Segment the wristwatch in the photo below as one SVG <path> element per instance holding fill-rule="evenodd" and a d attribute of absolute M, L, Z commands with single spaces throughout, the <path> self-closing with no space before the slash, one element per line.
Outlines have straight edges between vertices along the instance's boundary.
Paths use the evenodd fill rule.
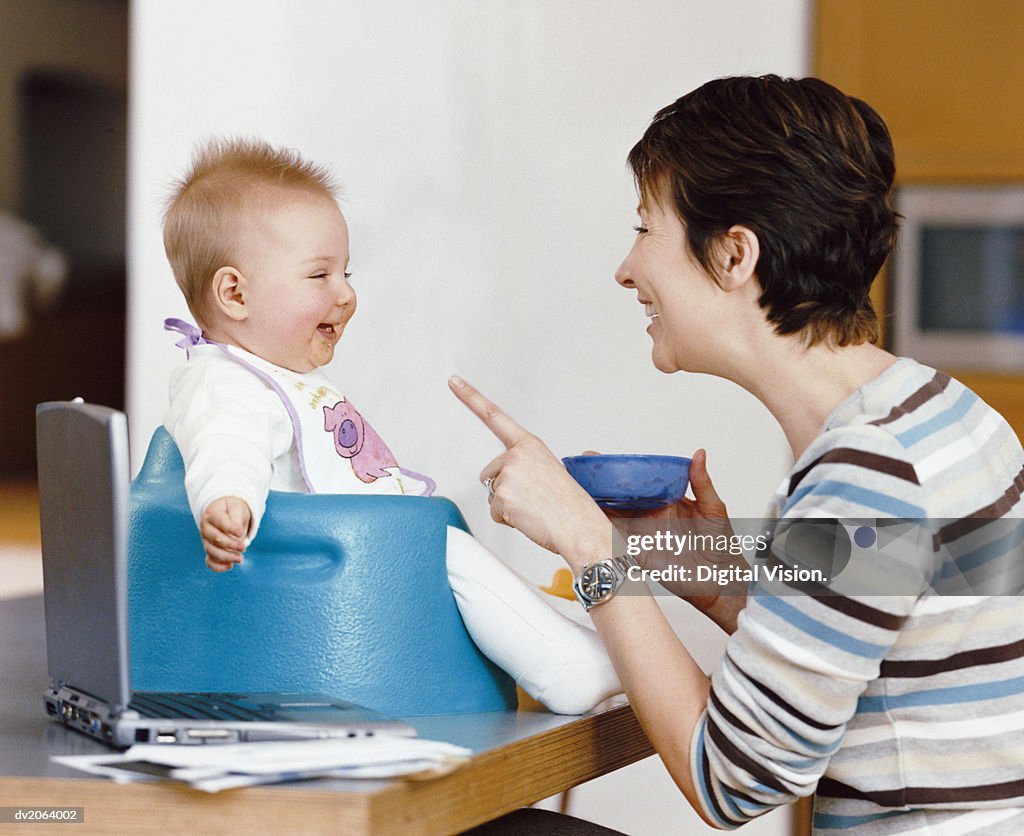
<path fill-rule="evenodd" d="M 574 593 L 586 611 L 612 598 L 626 579 L 629 568 L 640 566 L 632 556 L 622 555 L 611 559 L 583 566 L 573 585 Z"/>

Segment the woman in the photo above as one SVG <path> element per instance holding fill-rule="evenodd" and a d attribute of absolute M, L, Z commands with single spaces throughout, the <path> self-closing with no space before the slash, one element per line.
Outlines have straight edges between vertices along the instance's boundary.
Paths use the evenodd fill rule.
<path fill-rule="evenodd" d="M 815 829 L 820 832 L 917 832 L 944 825 L 951 832 L 1024 832 L 1024 607 L 1017 595 L 938 596 L 924 593 L 986 529 L 981 523 L 1021 517 L 1024 452 L 1006 421 L 954 379 L 877 347 L 877 321 L 867 293 L 894 242 L 897 218 L 891 202 L 895 160 L 887 128 L 874 109 L 819 80 L 768 77 L 713 80 L 660 111 L 628 157 L 641 195 L 636 241 L 615 277 L 649 312 L 653 362 L 662 372 L 705 372 L 732 380 L 759 398 L 780 422 L 796 462 L 768 509 L 781 525 L 812 518 L 926 521 L 929 536 L 908 586 L 885 586 L 896 565 L 881 546 L 862 549 L 867 587 L 838 584 L 831 594 L 807 584 L 737 597 L 690 598 L 731 634 L 721 666 L 706 678 L 667 623 L 653 599 L 628 580 L 590 612 L 648 736 L 688 801 L 709 824 L 727 828 L 816 791 Z M 508 448 L 482 470 L 494 517 L 564 558 L 575 575 L 612 555 L 613 525 L 545 446 L 469 385 L 453 377 L 452 390 Z M 707 472 L 705 454 L 698 450 L 690 469 L 694 497 L 673 509 L 681 517 L 726 515 Z M 1011 539 L 990 538 L 1004 566 L 1016 557 Z M 769 559 L 787 565 L 795 560 L 776 536 Z M 959 591 L 979 590 L 964 578 Z"/>

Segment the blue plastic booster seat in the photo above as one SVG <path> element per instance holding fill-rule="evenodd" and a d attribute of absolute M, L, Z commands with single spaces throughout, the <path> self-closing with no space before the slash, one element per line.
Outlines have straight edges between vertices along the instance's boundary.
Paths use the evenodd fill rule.
<path fill-rule="evenodd" d="M 445 573 L 446 526 L 468 527 L 455 504 L 445 498 L 374 495 L 317 495 L 271 492 L 258 535 L 247 551 L 243 564 L 221 574 L 205 567 L 200 537 L 186 500 L 183 460 L 170 435 L 162 427 L 154 434 L 141 472 L 131 487 L 128 586 L 132 686 L 136 690 L 322 692 L 397 716 L 484 712 L 516 707 L 516 688 L 512 679 L 477 650 L 463 623 Z"/>

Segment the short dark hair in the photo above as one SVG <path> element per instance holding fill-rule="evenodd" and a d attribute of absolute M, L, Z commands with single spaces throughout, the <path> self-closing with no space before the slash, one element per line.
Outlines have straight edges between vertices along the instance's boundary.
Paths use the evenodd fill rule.
<path fill-rule="evenodd" d="M 895 167 L 892 139 L 881 116 L 867 104 L 816 78 L 789 79 L 769 75 L 758 77 L 732 77 L 711 81 L 660 110 L 627 158 L 643 202 L 667 193 L 684 225 L 694 257 L 712 277 L 711 258 L 718 237 L 735 224 L 747 226 L 758 235 L 760 254 L 756 269 L 762 292 L 759 301 L 778 334 L 801 334 L 809 344 L 831 341 L 840 346 L 877 341 L 880 329 L 867 292 L 895 242 L 898 216 L 891 201 Z"/>

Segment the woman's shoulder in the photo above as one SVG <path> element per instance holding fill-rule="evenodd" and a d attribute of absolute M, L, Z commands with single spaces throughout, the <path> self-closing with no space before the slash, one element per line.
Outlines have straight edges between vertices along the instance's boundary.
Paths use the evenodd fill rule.
<path fill-rule="evenodd" d="M 1003 417 L 963 384 L 942 372 L 902 357 L 891 369 L 863 389 L 833 415 L 823 432 L 814 440 L 793 467 L 784 495 L 776 498 L 788 509 L 807 497 L 815 503 L 836 493 L 860 506 L 893 516 L 954 516 L 991 497 L 1001 496 L 1019 480 L 1024 466 L 1024 453 L 1016 436 Z"/>
<path fill-rule="evenodd" d="M 1009 428 L 1002 416 L 965 384 L 945 373 L 907 358 L 899 358 L 892 366 L 836 409 L 826 424 L 825 431 L 817 441 L 826 444 L 835 442 L 828 437 L 830 432 L 850 431 L 857 427 L 878 428 L 881 433 L 869 429 L 868 434 L 880 440 L 889 435 L 913 458 L 965 435 L 975 434 L 979 426 L 998 427 L 1000 432 Z"/>
<path fill-rule="evenodd" d="M 801 505 L 812 507 L 815 513 L 828 516 L 877 515 L 909 517 L 925 515 L 921 484 L 913 458 L 886 427 L 868 422 L 846 424 L 829 429 L 819 435 L 796 462 L 777 499 L 788 514 Z"/>
<path fill-rule="evenodd" d="M 892 432 L 893 425 L 904 426 L 908 420 L 916 420 L 929 413 L 947 399 L 951 385 L 954 390 L 963 389 L 962 385 L 943 373 L 909 358 L 900 357 L 880 374 L 861 387 L 836 407 L 825 423 L 825 432 L 846 427 L 866 425 L 883 427 Z"/>

